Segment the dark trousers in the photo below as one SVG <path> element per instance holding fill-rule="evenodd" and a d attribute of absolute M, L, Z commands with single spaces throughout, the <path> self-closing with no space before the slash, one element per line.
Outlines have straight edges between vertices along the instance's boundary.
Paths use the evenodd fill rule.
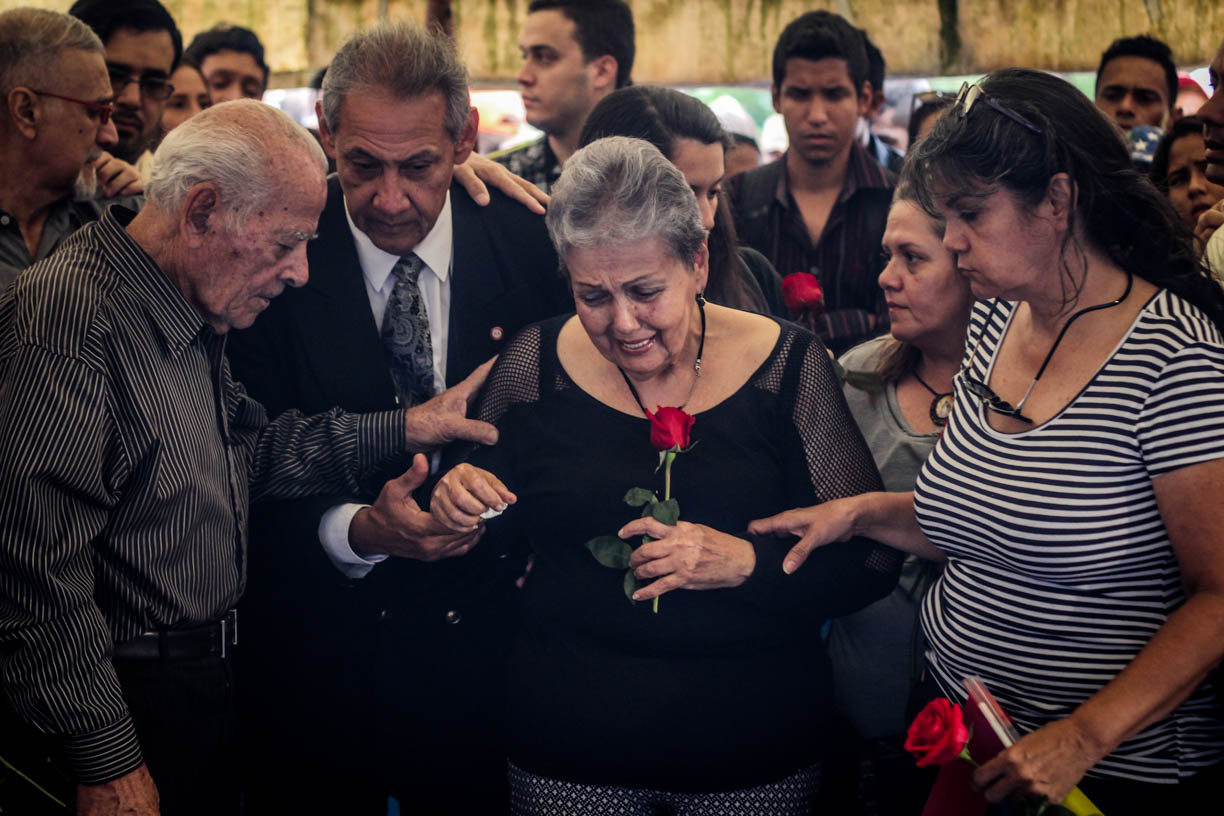
<path fill-rule="evenodd" d="M 404 630 L 385 630 L 370 682 L 380 703 L 378 715 L 369 721 L 372 743 L 383 746 L 380 776 L 400 804 L 401 816 L 496 816 L 507 813 L 509 800 L 503 728 L 505 689 L 504 661 L 510 635 L 504 621 L 492 620 L 471 609 L 460 624 L 431 632 L 427 624 L 408 629 L 414 637 L 407 637 Z M 429 643 L 429 652 L 404 649 L 404 644 Z M 460 639 L 451 630 L 468 625 L 472 631 Z"/>
<path fill-rule="evenodd" d="M 234 719 L 232 673 L 228 659 L 209 657 L 171 660 L 115 660 L 115 667 L 139 737 L 145 760 L 160 795 L 162 816 L 228 816 L 240 812 L 234 760 Z"/>
<path fill-rule="evenodd" d="M 1224 784 L 1224 764 L 1218 764 L 1202 771 L 1176 785 L 1148 784 L 1119 779 L 1109 780 L 1086 778 L 1079 783 L 1080 790 L 1107 816 L 1119 816 L 1123 814 L 1162 814 L 1218 812 L 1220 793 Z"/>
<path fill-rule="evenodd" d="M 114 664 L 140 741 L 143 755 L 160 796 L 162 816 L 231 816 L 239 811 L 232 754 L 234 749 L 232 679 L 228 661 L 215 656 L 188 660 L 114 660 Z M 5 700 L 0 700 L 0 754 L 13 768 L 0 763 L 0 812 L 18 814 L 65 813 L 52 796 L 72 807 L 77 785 L 69 776 L 57 740 L 41 734 L 15 719 Z"/>
<path fill-rule="evenodd" d="M 423 608 L 393 609 L 375 621 L 337 615 L 330 625 L 353 633 L 350 641 L 334 643 L 316 631 L 301 634 L 313 645 L 305 648 L 290 622 L 244 613 L 242 645 L 237 664 L 239 692 L 239 737 L 244 764 L 245 816 L 334 816 L 383 816 L 388 795 L 397 798 L 402 816 L 496 816 L 507 812 L 506 756 L 502 735 L 505 655 L 517 618 L 510 598 L 463 604 L 460 619 L 450 623 L 443 607 L 434 614 Z"/>
<path fill-rule="evenodd" d="M 860 738 L 849 723 L 839 717 L 832 729 L 831 749 L 822 761 L 822 783 L 817 799 L 816 813 L 843 816 L 919 816 L 939 772 L 935 767 L 920 768 L 916 766 L 914 757 L 903 749 L 904 736 L 868 740 Z"/>

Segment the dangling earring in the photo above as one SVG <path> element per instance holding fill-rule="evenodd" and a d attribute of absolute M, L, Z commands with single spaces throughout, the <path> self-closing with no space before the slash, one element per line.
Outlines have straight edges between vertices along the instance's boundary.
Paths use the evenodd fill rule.
<path fill-rule="evenodd" d="M 699 291 L 696 295 L 696 301 L 700 308 L 701 306 L 703 309 L 707 302 L 704 296 L 703 292 Z"/>

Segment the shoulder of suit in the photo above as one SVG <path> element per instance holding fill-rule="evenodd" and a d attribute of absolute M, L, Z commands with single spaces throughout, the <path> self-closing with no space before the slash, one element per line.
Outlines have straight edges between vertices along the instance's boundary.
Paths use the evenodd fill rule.
<path fill-rule="evenodd" d="M 489 229 L 506 231 L 513 237 L 516 232 L 526 231 L 525 238 L 530 239 L 547 232 L 543 216 L 533 212 L 523 205 L 495 188 L 490 188 L 490 201 L 488 205 L 482 206 L 478 205 L 458 182 L 452 182 L 451 189 L 452 213 L 456 224 L 471 219 L 478 219 Z"/>

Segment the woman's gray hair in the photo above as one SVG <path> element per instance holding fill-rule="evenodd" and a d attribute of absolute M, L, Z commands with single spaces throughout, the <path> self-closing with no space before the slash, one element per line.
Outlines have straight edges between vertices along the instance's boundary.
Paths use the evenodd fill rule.
<path fill-rule="evenodd" d="M 401 21 L 379 24 L 366 31 L 355 34 L 343 45 L 328 66 L 324 77 L 322 108 L 327 127 L 334 134 L 339 130 L 343 100 L 350 94 L 380 87 L 399 99 L 411 99 L 437 92 L 442 94 L 446 104 L 444 124 L 451 141 L 458 142 L 469 120 L 471 107 L 467 71 L 460 60 L 453 41 L 439 32 L 428 31 L 411 22 Z"/>
<path fill-rule="evenodd" d="M 546 220 L 550 236 L 562 264 L 571 250 L 616 245 L 624 246 L 654 237 L 660 238 L 675 257 L 685 263 L 691 263 L 706 238 L 695 196 L 682 173 L 652 144 L 644 140 L 620 136 L 612 136 L 596 140 L 572 155 L 552 190 Z"/>
<path fill-rule="evenodd" d="M 55 69 L 64 50 L 81 50 L 104 54 L 103 44 L 96 34 L 81 20 L 63 13 L 33 8 L 19 8 L 0 13 L 0 94 L 7 95 L 13 88 L 42 82 Z"/>
<path fill-rule="evenodd" d="M 284 187 L 283 164 L 274 159 L 295 148 L 315 165 L 315 170 L 326 175 L 327 159 L 315 138 L 283 112 L 256 100 L 242 99 L 215 105 L 192 117 L 168 133 L 154 154 L 151 175 L 145 189 L 146 197 L 166 212 L 177 212 L 183 205 L 191 189 L 201 183 L 211 182 L 217 186 L 226 211 L 226 227 L 232 228 L 282 193 Z"/>

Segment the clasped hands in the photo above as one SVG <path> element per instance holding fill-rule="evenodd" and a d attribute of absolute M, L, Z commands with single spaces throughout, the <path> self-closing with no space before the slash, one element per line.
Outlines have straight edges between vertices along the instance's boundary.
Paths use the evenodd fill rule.
<path fill-rule="evenodd" d="M 675 589 L 701 590 L 739 586 L 750 576 L 756 565 L 755 552 L 751 543 L 703 525 L 681 521 L 673 527 L 650 517 L 635 520 L 622 527 L 616 535 L 626 540 L 648 535 L 657 540 L 644 543 L 633 551 L 629 564 L 639 579 L 658 579 L 634 593 L 634 600 L 649 600 Z M 434 489 L 431 501 L 431 512 L 436 522 L 456 534 L 471 534 L 482 529 L 481 515 L 490 510 L 504 511 L 518 499 L 493 473 L 465 464 L 460 464 L 443 476 Z"/>
<path fill-rule="evenodd" d="M 484 527 L 455 530 L 439 524 L 430 513 L 421 509 L 412 494 L 428 479 L 429 465 L 427 457 L 417 452 L 409 470 L 384 485 L 374 504 L 358 511 L 349 525 L 349 542 L 354 551 L 366 555 L 387 555 L 425 561 L 434 561 L 466 554 L 480 539 Z M 458 439 L 492 445 L 497 442 L 497 430 L 491 424 L 468 418 L 467 413 L 492 367 L 495 357 L 479 367 L 462 382 L 429 400 L 405 412 L 405 434 L 408 448 L 419 451 L 431 451 Z"/>

